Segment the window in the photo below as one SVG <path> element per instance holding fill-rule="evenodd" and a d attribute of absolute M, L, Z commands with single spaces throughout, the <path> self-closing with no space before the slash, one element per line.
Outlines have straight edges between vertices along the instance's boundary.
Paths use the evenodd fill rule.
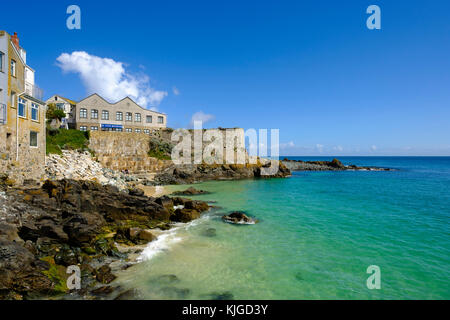
<path fill-rule="evenodd" d="M 16 106 L 16 93 L 12 91 L 11 92 L 11 98 L 10 96 L 11 100 L 10 103 L 12 108 L 15 108 Z"/>
<path fill-rule="evenodd" d="M 26 101 L 24 99 L 20 98 L 19 97 L 18 104 L 18 113 L 19 117 L 21 117 L 25 118 L 26 116 Z"/>
<path fill-rule="evenodd" d="M 158 116 L 158 122 L 159 124 L 163 124 L 164 122 L 164 118 L 162 116 Z"/>
<path fill-rule="evenodd" d="M 121 112 L 116 112 L 116 121 L 123 121 L 123 113 Z"/>
<path fill-rule="evenodd" d="M 126 128 L 126 132 L 132 132 L 132 129 L 130 128 Z"/>
<path fill-rule="evenodd" d="M 126 121 L 132 121 L 132 113 L 128 112 L 126 114 Z"/>
<path fill-rule="evenodd" d="M 83 108 L 81 108 L 80 111 L 80 118 L 87 118 L 87 109 Z"/>
<path fill-rule="evenodd" d="M 140 113 L 136 113 L 135 116 L 135 122 L 141 122 L 141 114 Z"/>
<path fill-rule="evenodd" d="M 144 133 L 147 134 L 151 133 L 150 132 L 150 130 L 148 129 L 144 129 Z"/>
<path fill-rule="evenodd" d="M 151 115 L 147 115 L 146 118 L 146 122 L 148 123 L 152 123 L 152 116 Z"/>
<path fill-rule="evenodd" d="M 38 147 L 38 133 L 33 131 L 30 131 L 30 147 Z"/>
<path fill-rule="evenodd" d="M 79 129 L 81 131 L 87 131 L 87 126 L 80 126 Z"/>
<path fill-rule="evenodd" d="M 98 119 L 98 110 L 96 109 L 91 109 L 91 119 Z"/>
<path fill-rule="evenodd" d="M 105 110 L 102 110 L 102 120 L 109 120 L 109 111 Z"/>
<path fill-rule="evenodd" d="M 141 133 L 141 129 L 135 129 L 135 133 Z"/>
<path fill-rule="evenodd" d="M 91 126 L 90 129 L 92 131 L 98 131 L 98 127 L 96 126 Z"/>
<path fill-rule="evenodd" d="M 11 75 L 15 77 L 16 77 L 16 60 L 15 62 L 12 58 L 11 61 Z"/>
<path fill-rule="evenodd" d="M 38 105 L 34 103 L 32 103 L 31 106 L 31 119 L 37 121 L 39 120 L 39 105 Z"/>
<path fill-rule="evenodd" d="M 0 71 L 3 71 L 3 69 L 4 61 L 3 63 L 4 57 L 4 53 L 2 52 L 0 52 Z"/>
<path fill-rule="evenodd" d="M 123 130 L 122 128 L 116 128 L 115 131 L 120 132 L 124 131 Z"/>

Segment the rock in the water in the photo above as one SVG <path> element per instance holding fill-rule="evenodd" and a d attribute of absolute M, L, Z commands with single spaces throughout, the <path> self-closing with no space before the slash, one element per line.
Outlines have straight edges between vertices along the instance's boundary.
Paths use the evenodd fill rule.
<path fill-rule="evenodd" d="M 169 298 L 180 299 L 185 299 L 190 295 L 191 291 L 191 290 L 187 288 L 168 287 L 164 287 L 159 290 L 164 296 L 168 296 Z"/>
<path fill-rule="evenodd" d="M 207 228 L 209 229 L 205 229 L 202 233 L 203 236 L 210 237 L 215 237 L 216 235 L 216 229 L 214 228 Z"/>
<path fill-rule="evenodd" d="M 110 286 L 103 286 L 98 288 L 97 288 L 91 291 L 92 294 L 97 295 L 107 295 L 111 294 L 114 290 L 116 288 L 114 288 Z"/>
<path fill-rule="evenodd" d="M 154 240 L 157 238 L 150 230 L 142 230 L 139 234 L 139 239 L 142 240 L 149 242 L 153 241 Z"/>
<path fill-rule="evenodd" d="M 248 217 L 245 213 L 237 211 L 235 212 L 230 213 L 232 214 L 222 216 L 223 221 L 234 224 L 254 224 L 258 222 L 258 220 Z"/>
<path fill-rule="evenodd" d="M 198 211 L 190 209 L 182 208 L 184 209 L 179 209 L 175 210 L 174 214 L 171 215 L 170 220 L 176 222 L 181 222 L 186 223 L 191 221 L 200 217 L 200 213 Z"/>
<path fill-rule="evenodd" d="M 139 295 L 137 290 L 135 289 L 131 289 L 120 293 L 114 300 L 133 300 L 138 299 L 138 297 Z"/>
<path fill-rule="evenodd" d="M 212 300 L 233 300 L 234 297 L 232 293 L 231 292 L 215 293 L 216 292 L 209 294 L 209 296 L 211 299 Z"/>
<path fill-rule="evenodd" d="M 189 187 L 189 188 L 183 191 L 178 191 L 171 193 L 174 195 L 195 195 L 210 194 L 210 192 L 202 190 L 198 190 L 192 187 Z"/>

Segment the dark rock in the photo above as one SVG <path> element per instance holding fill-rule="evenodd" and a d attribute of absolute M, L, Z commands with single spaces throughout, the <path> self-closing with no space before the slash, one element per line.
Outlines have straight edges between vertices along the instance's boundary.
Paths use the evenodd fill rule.
<path fill-rule="evenodd" d="M 0 224 L 0 239 L 3 239 L 8 241 L 23 242 L 23 240 L 19 237 L 17 228 L 14 225 L 2 222 Z"/>
<path fill-rule="evenodd" d="M 115 280 L 117 278 L 116 277 L 113 273 L 112 275 L 111 268 L 107 265 L 103 265 L 103 266 L 96 270 L 96 278 L 99 282 L 104 284 L 108 284 Z"/>
<path fill-rule="evenodd" d="M 213 293 L 209 294 L 209 296 L 211 299 L 212 300 L 233 300 L 234 296 L 231 292 L 224 292 L 222 293 Z"/>
<path fill-rule="evenodd" d="M 202 190 L 198 190 L 192 187 L 189 187 L 189 188 L 183 191 L 178 191 L 171 194 L 176 195 L 199 195 L 210 194 L 210 192 Z"/>
<path fill-rule="evenodd" d="M 186 223 L 191 221 L 200 217 L 200 213 L 198 211 L 184 208 L 185 209 L 178 209 L 171 215 L 170 220 L 176 222 L 181 222 Z"/>
<path fill-rule="evenodd" d="M 72 265 L 76 265 L 81 262 L 81 258 L 79 255 L 80 249 L 73 249 L 67 245 L 63 245 L 60 249 L 58 253 L 54 256 L 55 263 L 59 265 L 69 266 Z"/>
<path fill-rule="evenodd" d="M 104 296 L 102 295 L 107 295 L 111 294 L 114 290 L 116 288 L 114 288 L 110 286 L 102 286 L 100 287 L 95 289 L 91 291 L 92 294 L 97 295 Z"/>
<path fill-rule="evenodd" d="M 128 195 L 135 196 L 144 196 L 144 191 L 142 189 L 134 188 L 133 189 L 129 189 L 128 193 L 130 194 Z"/>
<path fill-rule="evenodd" d="M 177 283 L 180 281 L 178 277 L 175 275 L 171 274 L 167 274 L 165 275 L 161 275 L 151 279 L 151 282 L 156 282 L 160 284 L 172 284 Z"/>
<path fill-rule="evenodd" d="M 138 299 L 139 295 L 137 290 L 135 289 L 131 289 L 120 293 L 114 300 L 134 300 Z"/>
<path fill-rule="evenodd" d="M 258 220 L 256 220 L 247 216 L 246 214 L 242 212 L 237 211 L 235 212 L 230 213 L 232 214 L 222 216 L 222 219 L 226 222 L 234 224 L 254 224 L 258 222 Z"/>
<path fill-rule="evenodd" d="M 203 236 L 210 237 L 215 237 L 216 235 L 216 229 L 214 228 L 209 228 L 205 230 L 201 233 Z"/>
<path fill-rule="evenodd" d="M 168 287 L 164 287 L 159 290 L 159 292 L 162 294 L 167 297 L 177 299 L 185 299 L 190 295 L 191 291 L 191 290 L 186 288 Z"/>

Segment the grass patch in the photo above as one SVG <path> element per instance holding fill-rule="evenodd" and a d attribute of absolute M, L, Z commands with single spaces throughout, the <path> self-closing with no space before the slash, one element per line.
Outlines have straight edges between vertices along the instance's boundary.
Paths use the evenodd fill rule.
<path fill-rule="evenodd" d="M 89 138 L 89 132 L 85 132 L 77 130 L 71 129 L 59 129 L 55 130 L 47 130 L 47 138 L 46 153 L 49 154 L 53 153 L 56 154 L 62 154 L 62 149 L 75 150 L 88 150 Z"/>
<path fill-rule="evenodd" d="M 66 273 L 66 268 L 62 266 L 56 265 L 53 257 L 48 256 L 40 259 L 40 260 L 48 262 L 50 267 L 49 270 L 43 271 L 41 272 L 48 277 L 55 285 L 54 289 L 52 293 L 55 294 L 59 294 L 68 293 L 67 280 L 68 275 Z"/>

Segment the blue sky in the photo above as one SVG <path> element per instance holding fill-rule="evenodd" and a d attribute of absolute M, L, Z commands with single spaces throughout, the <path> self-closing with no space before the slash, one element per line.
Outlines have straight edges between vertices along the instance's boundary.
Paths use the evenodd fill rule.
<path fill-rule="evenodd" d="M 94 89 L 87 83 L 93 72 L 86 72 L 84 80 L 74 65 L 72 52 L 82 51 L 102 62 L 105 57 L 123 63 L 122 75 L 133 85 L 140 87 L 140 92 L 160 111 L 168 114 L 169 127 L 187 127 L 195 113 L 208 120 L 206 127 L 280 128 L 281 155 L 450 155 L 450 2 L 445 0 L 423 1 L 179 1 L 127 1 L 119 3 L 107 1 L 30 1 L 20 15 L 2 15 L 1 29 L 18 33 L 21 44 L 28 52 L 28 62 L 36 71 L 36 83 L 44 89 L 46 98 L 56 93 L 78 101 Z M 365 9 L 373 3 L 381 7 L 381 30 L 367 30 Z M 66 7 L 76 3 L 81 9 L 81 30 L 67 30 L 66 25 Z M 7 1 L 1 9 L 9 13 L 16 4 Z M 57 58 L 66 52 L 66 73 Z M 161 93 L 152 100 L 154 93 Z M 142 81 L 147 75 L 149 82 Z"/>

